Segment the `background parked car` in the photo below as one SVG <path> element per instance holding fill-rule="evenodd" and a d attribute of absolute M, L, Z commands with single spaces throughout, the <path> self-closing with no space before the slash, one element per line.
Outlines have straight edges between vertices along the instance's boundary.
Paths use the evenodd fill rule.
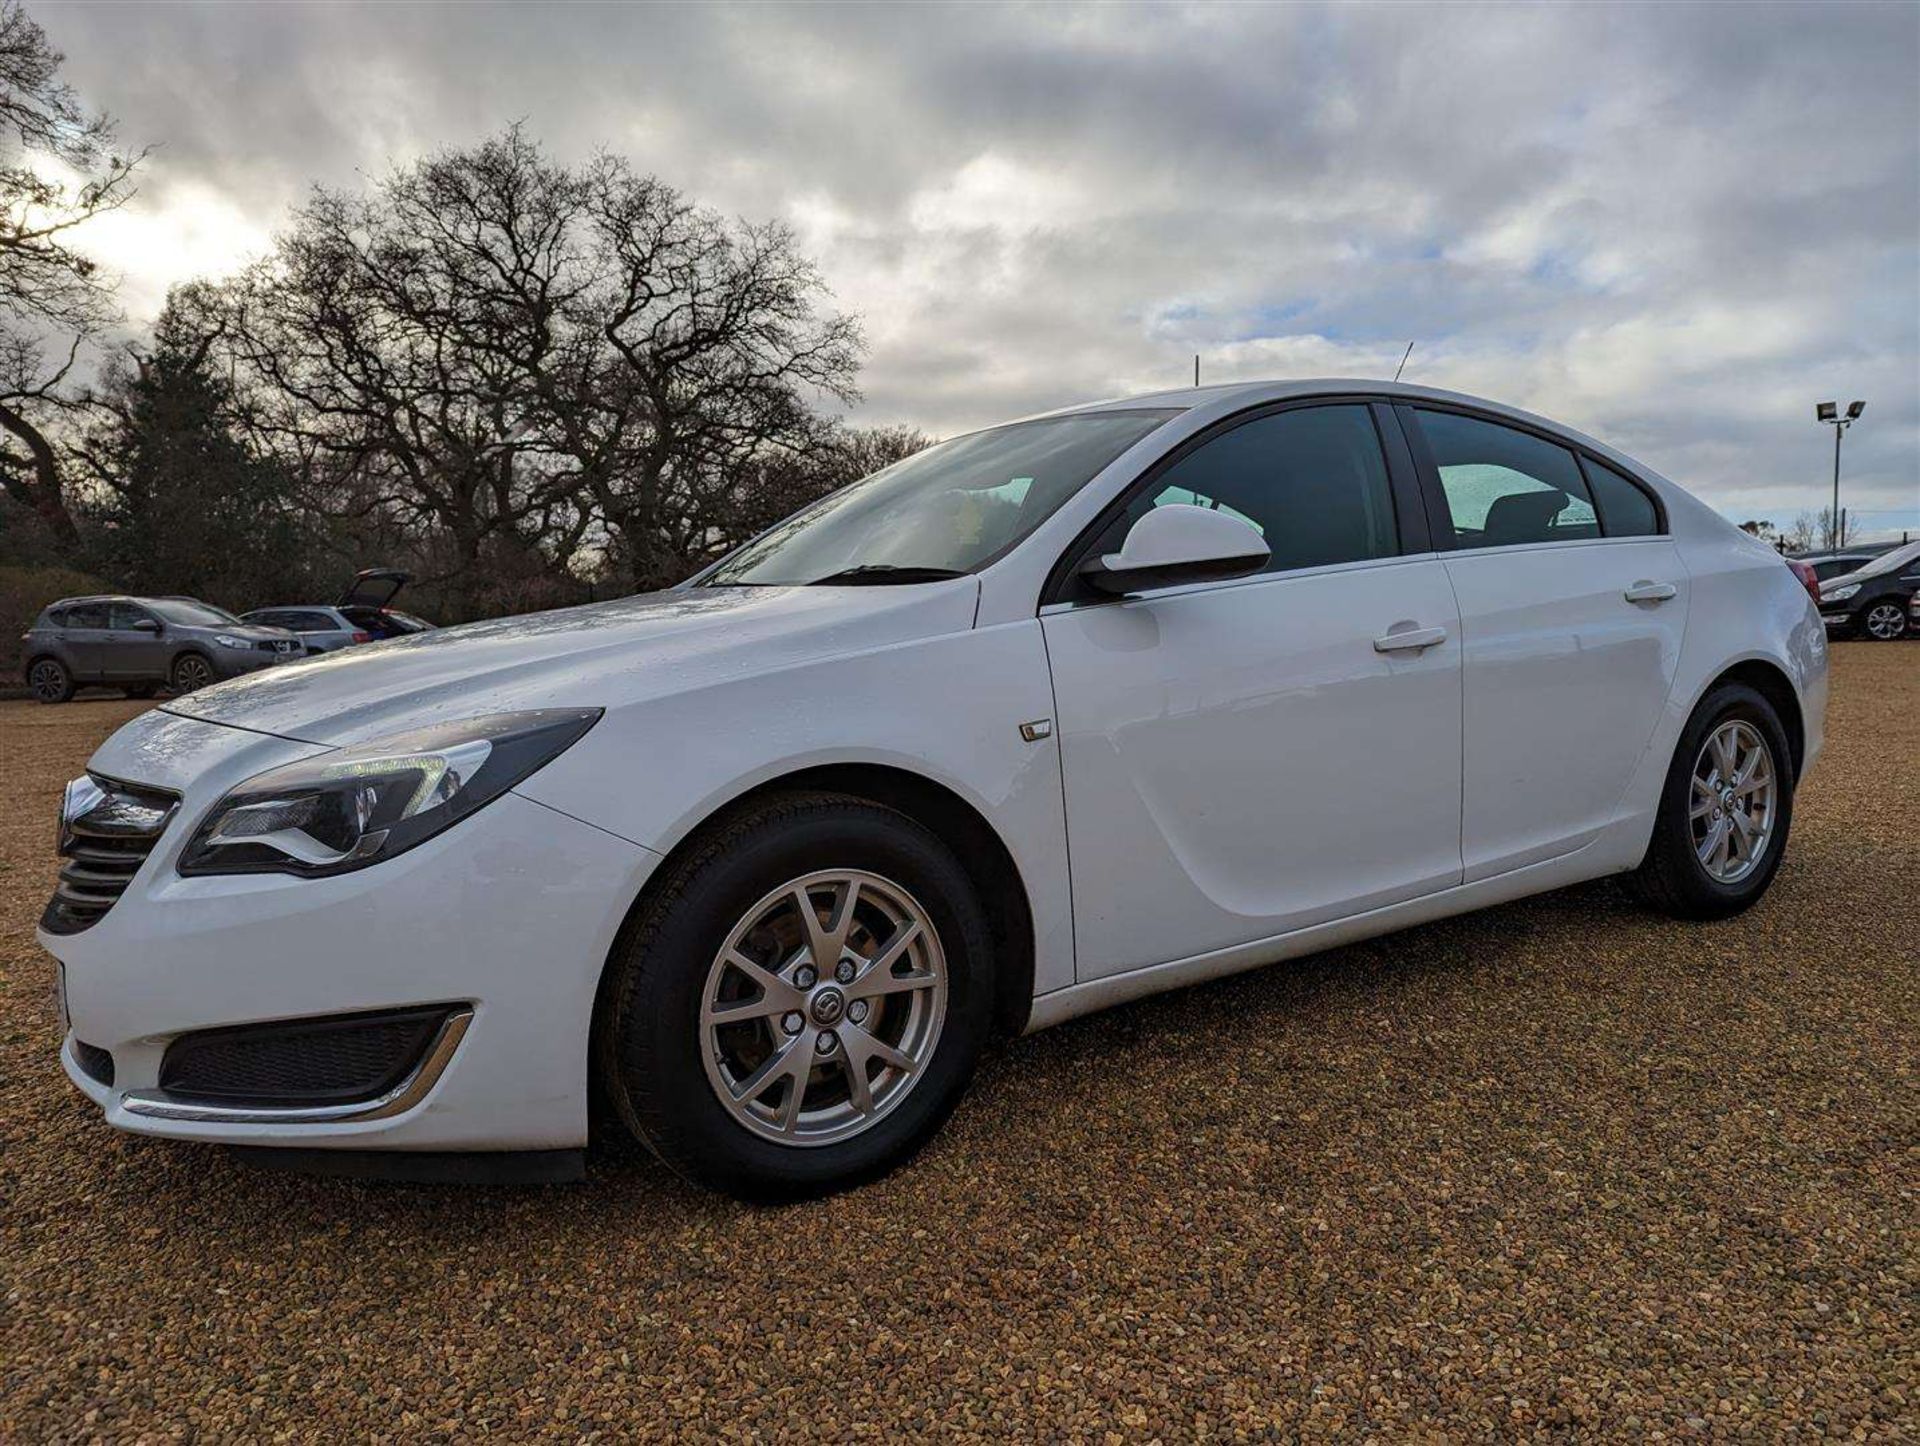
<path fill-rule="evenodd" d="M 1886 642 L 1904 636 L 1910 628 L 1910 603 L 1920 590 L 1920 542 L 1913 542 L 1884 553 L 1854 570 L 1822 581 L 1819 608 L 1829 633 Z"/>
<path fill-rule="evenodd" d="M 342 597 L 331 605 L 291 605 L 257 609 L 244 615 L 244 621 L 287 629 L 299 635 L 309 652 L 329 652 L 344 647 L 432 629 L 435 625 L 410 614 L 391 609 L 387 604 L 411 578 L 406 572 L 390 569 L 370 569 L 360 572 Z"/>
<path fill-rule="evenodd" d="M 301 656 L 306 652 L 298 638 L 284 629 L 246 624 L 221 608 L 187 597 L 140 598 L 106 595 L 61 600 L 45 608 L 23 640 L 27 680 L 36 698 L 43 703 L 67 702 L 79 686 L 101 684 L 122 688 L 130 697 L 145 698 L 162 686 L 184 694 L 218 681 Z"/>
<path fill-rule="evenodd" d="M 1857 570 L 1869 564 L 1880 554 L 1876 551 L 1847 551 L 1841 552 L 1799 554 L 1794 560 L 1806 563 L 1812 568 L 1818 581 L 1824 582 Z"/>

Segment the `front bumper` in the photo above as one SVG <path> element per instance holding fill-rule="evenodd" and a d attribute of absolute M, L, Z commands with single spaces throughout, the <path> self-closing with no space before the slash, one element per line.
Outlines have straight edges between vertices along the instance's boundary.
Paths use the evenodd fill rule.
<path fill-rule="evenodd" d="M 217 678 L 227 679 L 252 673 L 268 667 L 295 662 L 308 655 L 304 647 L 287 653 L 269 652 L 253 648 L 245 649 L 224 648 L 216 645 L 206 650 Z"/>
<path fill-rule="evenodd" d="M 185 785 L 182 808 L 127 890 L 99 922 L 76 934 L 39 936 L 62 965 L 69 1031 L 60 1054 L 68 1075 L 117 1128 L 143 1134 L 240 1144 L 354 1149 L 535 1150 L 578 1148 L 587 1138 L 588 1032 L 601 969 L 622 920 L 658 857 L 650 851 L 511 792 L 425 844 L 368 869 L 319 880 L 270 875 L 182 878 L 173 863 L 199 816 L 234 779 L 259 770 L 264 755 L 311 752 L 311 747 L 178 718 L 163 728 L 201 751 L 228 743 L 245 762 L 223 762 Z M 158 1080 L 167 1045 L 183 1034 L 234 1025 L 430 1005 L 457 1007 L 460 1022 L 424 1074 L 372 1108 L 311 1112 L 200 1107 L 168 1099 Z M 111 1084 L 82 1068 L 75 1050 L 79 1043 L 112 1052 Z M 111 742 L 93 766 L 137 778 L 142 759 L 115 756 Z"/>

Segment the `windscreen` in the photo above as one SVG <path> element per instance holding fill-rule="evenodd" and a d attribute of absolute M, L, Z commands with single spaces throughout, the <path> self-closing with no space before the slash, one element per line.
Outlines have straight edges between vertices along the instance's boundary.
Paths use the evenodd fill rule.
<path fill-rule="evenodd" d="M 1032 531 L 1107 464 L 1178 412 L 1176 408 L 1075 414 L 989 429 L 939 443 L 838 491 L 787 519 L 728 558 L 705 579 L 705 585 L 790 585 L 819 582 L 858 570 L 920 574 L 916 580 L 970 572 L 995 558 Z"/>

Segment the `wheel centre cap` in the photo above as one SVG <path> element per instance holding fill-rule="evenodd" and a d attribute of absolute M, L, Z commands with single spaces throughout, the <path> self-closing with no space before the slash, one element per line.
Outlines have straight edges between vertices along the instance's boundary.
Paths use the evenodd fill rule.
<path fill-rule="evenodd" d="M 809 1009 L 814 1023 L 823 1026 L 832 1026 L 840 1023 L 845 1011 L 845 997 L 839 989 L 827 985 L 815 991 L 810 1000 Z"/>

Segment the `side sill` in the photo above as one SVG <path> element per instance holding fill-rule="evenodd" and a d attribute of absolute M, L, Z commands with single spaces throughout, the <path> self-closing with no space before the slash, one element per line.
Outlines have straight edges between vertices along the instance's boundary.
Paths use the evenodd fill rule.
<path fill-rule="evenodd" d="M 1083 1015 L 1156 994 L 1212 980 L 1420 924 L 1630 870 L 1635 864 L 1596 853 L 1596 846 L 1612 832 L 1611 827 L 1599 838 L 1570 853 L 1494 876 L 1335 921 L 1162 964 L 1090 980 L 1034 997 L 1024 1033 L 1030 1034 Z"/>

